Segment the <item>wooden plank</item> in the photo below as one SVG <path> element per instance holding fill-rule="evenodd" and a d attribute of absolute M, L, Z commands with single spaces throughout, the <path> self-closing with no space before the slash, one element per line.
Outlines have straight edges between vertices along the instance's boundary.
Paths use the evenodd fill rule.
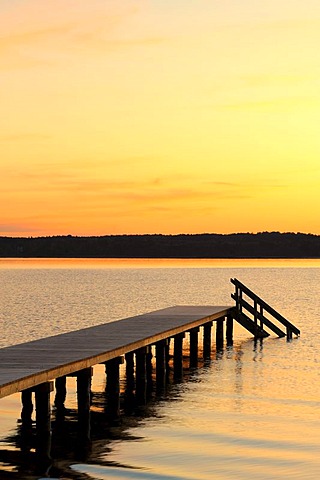
<path fill-rule="evenodd" d="M 231 307 L 225 306 L 211 306 L 179 306 L 171 307 L 125 319 L 58 335 L 0 349 L 0 398 L 25 389 L 86 368 L 149 345 L 199 326 L 226 316 Z"/>

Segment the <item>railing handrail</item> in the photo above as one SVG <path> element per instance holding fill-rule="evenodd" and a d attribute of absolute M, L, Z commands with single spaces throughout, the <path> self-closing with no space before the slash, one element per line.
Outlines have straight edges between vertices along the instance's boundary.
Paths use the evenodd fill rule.
<path fill-rule="evenodd" d="M 235 278 L 231 278 L 231 282 L 250 298 L 270 314 L 282 324 L 293 332 L 297 335 L 300 335 L 300 330 L 294 325 L 273 308 L 247 287 L 241 282 Z"/>

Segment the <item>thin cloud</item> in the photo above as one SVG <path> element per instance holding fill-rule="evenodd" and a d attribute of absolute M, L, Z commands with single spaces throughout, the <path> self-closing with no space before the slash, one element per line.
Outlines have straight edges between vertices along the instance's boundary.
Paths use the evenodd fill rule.
<path fill-rule="evenodd" d="M 217 187 L 238 187 L 242 185 L 239 183 L 230 182 L 218 181 L 206 181 L 202 183 L 205 185 Z"/>
<path fill-rule="evenodd" d="M 9 233 L 7 232 L 14 233 L 19 233 L 36 232 L 41 230 L 33 226 L 29 224 L 15 223 L 1 223 L 0 226 L 0 232 L 3 233 Z"/>
<path fill-rule="evenodd" d="M 197 205 L 208 203 L 214 204 L 222 201 L 234 199 L 238 200 L 252 198 L 256 192 L 247 188 L 247 186 L 241 190 L 227 189 L 204 189 L 201 185 L 185 186 L 180 188 L 172 185 L 156 185 L 152 182 L 116 182 L 102 183 L 95 189 L 93 183 L 90 189 L 86 188 L 77 188 L 74 192 L 78 199 L 79 205 L 97 207 L 107 205 L 115 205 L 119 204 L 126 205 L 130 205 L 135 207 L 142 206 L 144 210 L 155 207 L 160 208 L 168 207 L 172 211 L 178 204 L 191 205 L 193 209 Z"/>
<path fill-rule="evenodd" d="M 54 27 L 50 27 L 46 29 L 34 30 L 9 35 L 0 37 L 0 51 L 2 54 L 9 52 L 13 49 L 33 47 L 35 49 L 42 50 L 42 43 L 47 42 L 46 48 L 50 48 L 54 50 L 59 49 L 63 43 L 64 48 L 63 52 L 71 48 L 72 50 L 85 48 L 99 50 L 105 49 L 112 50 L 135 47 L 136 46 L 151 46 L 163 43 L 165 39 L 161 37 L 146 37 L 138 38 L 116 39 L 107 38 L 108 29 L 104 28 L 100 28 L 84 32 L 79 31 L 79 26 L 73 23 Z"/>
<path fill-rule="evenodd" d="M 252 194 L 247 194 L 256 190 L 253 185 L 220 181 L 205 181 L 201 178 L 197 179 L 190 177 L 181 178 L 177 176 L 168 177 L 162 176 L 152 177 L 142 180 L 130 180 L 108 179 L 95 177 L 85 178 L 82 170 L 68 169 L 68 166 L 42 164 L 25 170 L 7 167 L 5 174 L 10 181 L 10 189 L 12 193 L 15 183 L 17 191 L 30 192 L 34 194 L 67 195 L 71 197 L 80 199 L 83 203 L 87 202 L 96 204 L 100 201 L 105 204 L 106 199 L 116 201 L 145 202 L 149 204 L 188 201 L 204 201 L 211 199 L 251 198 Z M 264 186 L 259 185 L 259 190 Z M 2 192 L 6 190 L 4 185 Z"/>
<path fill-rule="evenodd" d="M 0 51 L 4 51 L 13 48 L 23 46 L 34 43 L 37 44 L 45 38 L 51 38 L 60 37 L 70 33 L 75 26 L 74 24 L 68 24 L 64 25 L 39 29 L 4 35 L 1 36 L 0 41 Z"/>
<path fill-rule="evenodd" d="M 314 97 L 303 96 L 305 97 L 296 97 L 276 98 L 269 100 L 256 101 L 252 101 L 232 103 L 228 103 L 220 105 L 220 109 L 237 111 L 238 110 L 243 110 L 261 113 L 263 113 L 266 111 L 275 111 L 280 113 L 283 111 L 294 110 L 304 108 L 302 107 L 317 109 L 319 106 L 319 101 L 315 101 Z"/>
<path fill-rule="evenodd" d="M 70 55 L 78 54 L 82 56 L 89 51 L 93 54 L 104 54 L 108 51 L 144 46 L 151 46 L 162 43 L 165 39 L 152 35 L 144 35 L 138 31 L 131 37 L 124 36 L 121 30 L 121 25 L 140 11 L 143 1 L 128 1 L 120 2 L 110 1 L 106 3 L 96 1 L 90 3 L 69 2 L 68 6 L 63 0 L 50 1 L 34 0 L 13 9 L 0 17 L 0 26 L 2 33 L 0 40 L 1 67 L 17 67 L 36 66 L 42 63 L 51 64 Z M 18 21 L 22 17 L 29 18 L 28 22 Z"/>
<path fill-rule="evenodd" d="M 210 181 L 206 181 L 205 180 L 204 185 L 208 186 L 225 188 L 234 189 L 257 189 L 256 184 L 252 184 L 250 183 L 246 184 L 245 182 L 228 182 Z M 266 180 L 259 182 L 259 190 L 261 189 L 280 188 L 284 188 L 288 186 L 289 185 L 284 184 L 280 184 L 273 180 Z"/>
<path fill-rule="evenodd" d="M 21 141 L 48 140 L 52 138 L 52 136 L 38 133 L 16 133 L 14 134 L 0 134 L 0 142 L 14 142 Z"/>
<path fill-rule="evenodd" d="M 284 88 L 288 88 L 288 85 L 298 85 L 303 84 L 310 81 L 313 81 L 317 78 L 313 75 L 299 75 L 291 74 L 283 75 L 278 75 L 267 73 L 262 74 L 254 74 L 242 76 L 241 79 L 245 85 L 247 85 L 250 87 L 257 87 L 283 86 Z"/>

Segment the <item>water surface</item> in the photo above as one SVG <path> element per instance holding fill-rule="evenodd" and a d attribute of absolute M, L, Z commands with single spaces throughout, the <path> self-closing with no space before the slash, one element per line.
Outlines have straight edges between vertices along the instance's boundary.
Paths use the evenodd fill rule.
<path fill-rule="evenodd" d="M 122 427 L 100 431 L 93 440 L 92 453 L 85 462 L 76 460 L 69 452 L 56 452 L 60 470 L 65 478 L 115 480 L 139 479 L 160 480 L 259 479 L 315 479 L 320 475 L 319 445 L 320 441 L 318 344 L 320 260 L 106 260 L 0 259 L 1 295 L 0 299 L 1 347 L 110 321 L 172 305 L 185 304 L 232 304 L 230 277 L 237 277 L 301 329 L 301 337 L 289 343 L 272 335 L 262 343 L 255 344 L 248 332 L 238 325 L 234 330 L 234 347 L 216 353 L 213 344 L 212 361 L 189 375 L 182 384 L 172 385 L 162 399 L 154 400 L 145 413 L 125 420 Z M 19 394 L 0 400 L 1 425 L 0 430 L 0 478 L 7 472 L 15 472 L 19 467 L 7 453 L 19 451 L 15 438 L 20 406 Z M 102 366 L 95 367 L 93 388 L 97 400 L 104 390 L 105 379 Z M 71 410 L 76 406 L 75 383 L 70 378 L 67 405 Z M 102 406 L 96 403 L 92 410 L 98 415 Z"/>

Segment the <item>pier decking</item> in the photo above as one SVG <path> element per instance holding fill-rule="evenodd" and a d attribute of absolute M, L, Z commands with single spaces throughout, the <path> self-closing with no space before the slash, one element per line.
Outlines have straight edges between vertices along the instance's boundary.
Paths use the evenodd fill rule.
<path fill-rule="evenodd" d="M 231 307 L 227 306 L 175 306 L 113 322 L 100 325 L 0 349 L 0 398 L 73 373 L 131 352 L 201 326 L 209 322 L 226 317 Z"/>

